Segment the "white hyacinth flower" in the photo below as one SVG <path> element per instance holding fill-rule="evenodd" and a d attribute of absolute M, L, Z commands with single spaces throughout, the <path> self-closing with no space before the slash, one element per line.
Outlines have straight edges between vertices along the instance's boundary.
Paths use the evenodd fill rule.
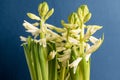
<path fill-rule="evenodd" d="M 56 42 L 60 42 L 66 39 L 64 39 L 65 38 L 60 36 L 60 35 L 48 29 L 47 29 L 47 33 L 51 35 L 47 36 L 47 40 L 49 40 L 50 41 L 54 39 Z M 49 39 L 50 39 L 50 40 Z"/>
<path fill-rule="evenodd" d="M 76 35 L 80 33 L 81 31 L 81 29 L 74 29 L 76 30 L 71 30 L 70 33 Z"/>
<path fill-rule="evenodd" d="M 32 33 L 33 36 L 38 36 L 40 32 L 40 29 L 34 26 L 28 22 L 24 20 L 23 26 L 28 30 L 26 31 Z"/>
<path fill-rule="evenodd" d="M 21 41 L 26 42 L 27 42 L 27 38 L 22 36 L 20 36 Z"/>
<path fill-rule="evenodd" d="M 87 25 L 89 26 L 85 26 L 87 27 L 87 31 L 85 35 L 84 40 L 85 40 L 89 39 L 91 35 L 93 35 L 96 31 L 101 29 L 102 27 L 103 26 L 91 25 Z"/>
<path fill-rule="evenodd" d="M 56 54 L 56 50 L 55 52 L 54 50 L 50 52 L 48 56 L 49 61 L 50 60 L 54 59 L 54 58 Z"/>
<path fill-rule="evenodd" d="M 56 47 L 57 52 L 60 52 L 65 50 L 67 48 L 63 47 Z"/>
<path fill-rule="evenodd" d="M 59 28 L 50 24 L 45 23 L 47 24 L 44 25 L 48 26 L 46 27 L 52 30 L 54 30 L 58 32 L 65 32 L 65 29 Z"/>
<path fill-rule="evenodd" d="M 58 59 L 59 62 L 65 62 L 70 59 L 71 51 L 71 49 L 68 49 L 63 52 L 65 54 L 61 55 L 59 54 L 57 59 Z"/>
<path fill-rule="evenodd" d="M 86 61 L 88 61 L 91 55 L 92 54 L 87 54 L 85 57 Z M 90 45 L 88 44 L 86 44 L 86 52 L 90 47 Z"/>
<path fill-rule="evenodd" d="M 79 63 L 82 59 L 80 56 L 79 58 L 78 58 L 70 64 L 68 66 L 71 68 L 73 68 L 73 72 L 75 75 L 77 67 Z"/>
<path fill-rule="evenodd" d="M 68 37 L 68 41 L 73 44 L 77 45 L 79 42 L 79 41 L 71 37 Z"/>
<path fill-rule="evenodd" d="M 101 29 L 103 27 L 101 26 L 93 25 L 89 25 L 87 26 L 88 30 L 87 28 L 87 34 L 89 34 L 90 32 L 91 35 L 95 33 L 96 31 Z"/>
<path fill-rule="evenodd" d="M 97 43 L 95 42 L 99 40 L 98 39 L 92 36 L 91 35 L 89 39 L 93 44 Z"/>
<path fill-rule="evenodd" d="M 103 40 L 101 40 L 101 37 L 100 39 L 96 41 L 96 43 L 89 48 L 86 52 L 85 54 L 87 55 L 92 53 L 96 51 L 100 46 L 102 44 Z"/>
<path fill-rule="evenodd" d="M 46 47 L 46 38 L 42 38 L 43 39 L 40 39 L 39 43 L 41 44 L 39 45 L 43 45 L 41 46 Z"/>

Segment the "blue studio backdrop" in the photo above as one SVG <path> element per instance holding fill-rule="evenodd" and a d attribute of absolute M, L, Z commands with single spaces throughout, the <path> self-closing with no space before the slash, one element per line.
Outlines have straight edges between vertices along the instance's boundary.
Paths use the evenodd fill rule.
<path fill-rule="evenodd" d="M 86 24 L 95 24 L 102 25 L 103 29 L 97 32 L 96 35 L 98 38 L 104 31 L 105 36 L 105 40 L 103 44 L 97 52 L 96 52 L 92 55 L 91 68 L 91 80 L 120 80 L 120 31 L 120 0 L 46 0 L 50 6 L 50 8 L 54 8 L 55 9 L 55 13 L 54 14 L 47 22 L 55 25 L 61 27 L 60 20 L 64 20 L 67 21 L 67 18 L 70 13 L 76 10 L 79 6 L 83 4 L 87 4 L 89 8 L 92 13 L 92 16 L 91 20 Z M 43 0 L 0 0 L 0 80 L 30 80 L 30 77 L 27 65 L 24 54 L 23 49 L 20 45 L 21 45 L 21 42 L 19 38 L 20 35 L 28 35 L 25 31 L 24 27 L 22 25 L 24 18 L 28 21 L 30 21 L 30 20 L 26 15 L 27 12 L 34 12 L 32 13 L 38 14 L 37 12 L 37 8 L 39 3 L 45 1 Z"/>

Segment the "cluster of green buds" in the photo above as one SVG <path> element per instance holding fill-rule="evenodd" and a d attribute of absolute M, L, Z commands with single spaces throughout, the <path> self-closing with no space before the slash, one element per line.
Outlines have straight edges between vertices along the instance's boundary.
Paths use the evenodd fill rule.
<path fill-rule="evenodd" d="M 68 23 L 67 23 L 63 20 L 62 19 L 61 23 L 63 27 L 64 28 L 60 28 L 50 24 L 46 23 L 46 20 L 53 14 L 54 10 L 53 8 L 49 10 L 49 6 L 48 6 L 47 2 L 44 2 L 40 4 L 38 8 L 39 16 L 34 15 L 36 14 L 31 13 L 27 13 L 27 15 L 30 19 L 38 21 L 32 24 L 24 20 L 23 26 L 25 27 L 26 31 L 32 34 L 33 35 L 28 37 L 28 38 L 21 36 L 20 35 L 21 41 L 25 42 L 21 45 L 24 47 L 25 54 L 29 69 L 31 77 L 32 80 L 90 80 L 90 58 L 91 54 L 95 52 L 101 45 L 104 39 L 104 35 L 100 38 L 98 39 L 92 35 L 96 32 L 96 31 L 101 29 L 102 27 L 103 26 L 93 25 L 85 25 L 86 22 L 90 20 L 91 16 L 91 14 L 87 6 L 88 5 L 83 5 L 78 8 L 76 12 L 71 13 L 68 17 Z M 92 45 L 89 44 L 93 43 L 92 44 Z"/>

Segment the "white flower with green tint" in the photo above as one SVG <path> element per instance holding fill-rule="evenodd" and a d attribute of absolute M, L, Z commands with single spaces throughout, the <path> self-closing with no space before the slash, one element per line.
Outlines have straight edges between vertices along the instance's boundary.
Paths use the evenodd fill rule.
<path fill-rule="evenodd" d="M 80 56 L 79 58 L 78 58 L 75 60 L 70 64 L 69 65 L 70 68 L 73 68 L 73 71 L 75 75 L 76 70 L 78 66 L 78 65 L 82 59 Z"/>

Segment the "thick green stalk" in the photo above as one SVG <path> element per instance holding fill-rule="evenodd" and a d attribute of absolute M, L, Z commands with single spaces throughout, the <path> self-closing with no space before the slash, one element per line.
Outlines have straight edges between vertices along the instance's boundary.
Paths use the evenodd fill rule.
<path fill-rule="evenodd" d="M 80 69 L 78 65 L 77 68 L 77 69 L 75 73 L 73 71 L 74 68 L 70 69 L 70 72 L 72 80 L 80 80 L 81 76 L 79 71 Z M 72 49 L 71 59 L 70 60 L 70 64 L 72 62 L 77 58 L 78 54 L 76 47 L 74 46 Z"/>
<path fill-rule="evenodd" d="M 65 78 L 65 74 L 66 66 L 61 66 L 60 78 L 62 80 L 66 79 Z"/>
<path fill-rule="evenodd" d="M 46 48 L 48 47 L 44 47 L 42 44 L 40 47 L 39 45 L 39 58 L 41 70 L 42 75 L 42 79 L 44 80 L 48 80 L 48 66 L 47 53 L 47 49 Z M 45 33 L 41 32 L 43 33 L 40 33 L 40 39 L 46 38 L 45 37 Z M 41 30 L 44 26 L 43 27 L 44 21 L 41 21 L 40 24 L 40 28 Z"/>
<path fill-rule="evenodd" d="M 47 58 L 45 54 L 46 54 L 46 51 L 44 47 L 43 46 L 39 46 L 39 58 L 41 70 L 42 78 L 44 80 L 48 80 L 48 63 Z"/>
<path fill-rule="evenodd" d="M 29 52 L 30 47 L 29 49 L 25 43 L 24 45 L 23 45 L 26 59 L 30 73 L 31 79 L 33 80 L 37 80 L 36 73 L 34 69 L 34 65 L 31 63 L 33 62 L 31 58 L 32 57 L 30 51 Z"/>
<path fill-rule="evenodd" d="M 81 62 L 82 65 L 79 67 L 82 67 L 81 70 L 82 68 L 83 80 L 90 80 L 90 69 L 89 60 L 88 63 L 83 55 L 84 55 L 84 25 L 83 23 L 81 27 L 80 40 L 81 45 L 80 48 L 80 56 L 81 54 L 83 58 Z"/>
<path fill-rule="evenodd" d="M 39 45 L 38 47 L 39 43 L 35 44 L 37 43 L 34 43 L 34 53 L 35 59 L 36 65 L 35 63 L 36 67 L 36 72 L 37 76 L 36 74 L 38 80 L 42 80 L 42 76 L 41 71 L 39 59 L 39 51 L 38 53 L 39 49 L 38 51 L 39 47 L 38 49 Z"/>
<path fill-rule="evenodd" d="M 57 61 L 56 56 L 54 59 L 48 62 L 49 64 L 49 80 L 57 80 Z"/>

